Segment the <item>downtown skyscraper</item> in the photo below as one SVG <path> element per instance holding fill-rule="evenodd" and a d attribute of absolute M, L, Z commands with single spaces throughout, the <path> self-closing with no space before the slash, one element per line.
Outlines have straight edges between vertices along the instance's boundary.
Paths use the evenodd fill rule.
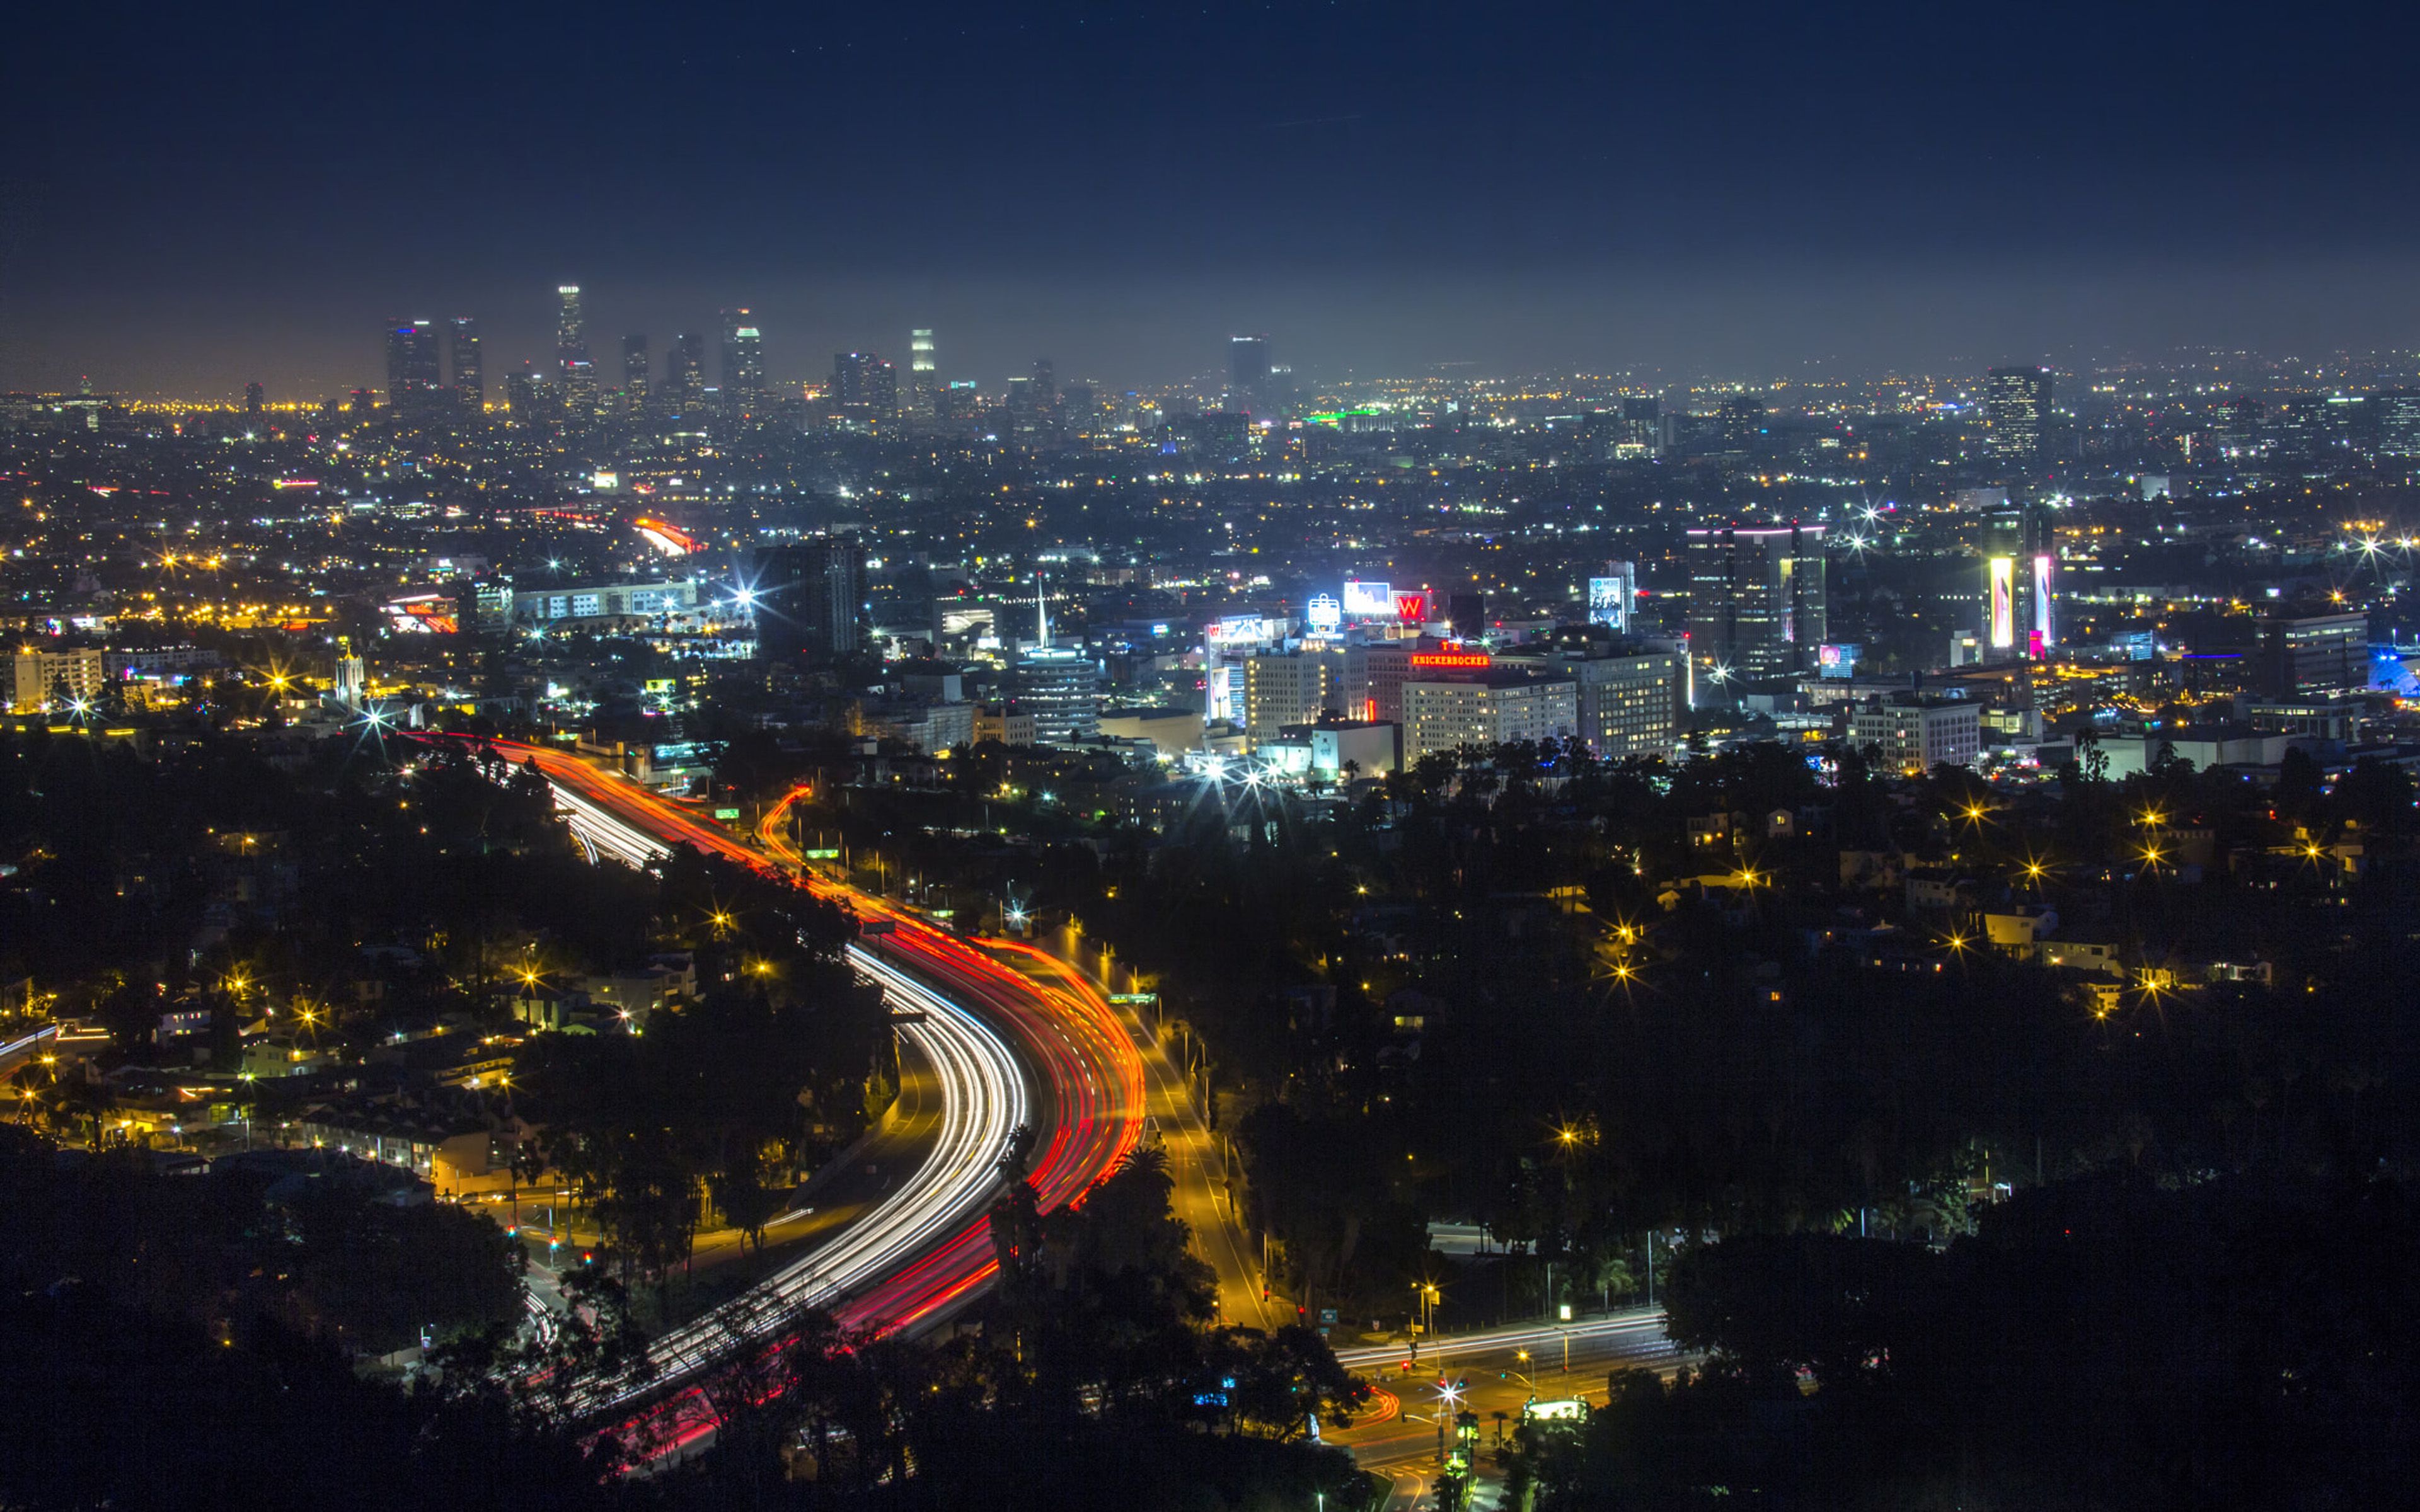
<path fill-rule="evenodd" d="M 673 338 L 666 361 L 665 400 L 684 414 L 694 414 L 703 405 L 706 387 L 702 336 L 694 332 L 677 332 Z"/>
<path fill-rule="evenodd" d="M 621 392 L 624 410 L 634 415 L 644 409 L 649 393 L 649 341 L 644 333 L 632 333 L 622 337 L 623 381 Z"/>
<path fill-rule="evenodd" d="M 453 388 L 457 403 L 467 414 L 475 416 L 483 412 L 485 404 L 484 371 L 480 338 L 476 319 L 466 316 L 456 316 L 450 322 L 450 349 Z"/>
<path fill-rule="evenodd" d="M 920 423 L 929 424 L 939 418 L 940 384 L 938 373 L 936 342 L 932 329 L 921 328 L 910 331 L 909 406 L 914 418 Z"/>
<path fill-rule="evenodd" d="M 597 410 L 597 386 L 586 342 L 586 325 L 580 285 L 565 285 L 558 287 L 559 305 L 556 349 L 557 380 L 566 408 L 578 416 L 593 415 Z"/>
<path fill-rule="evenodd" d="M 760 332 L 748 307 L 722 310 L 722 391 L 725 406 L 737 413 L 760 413 L 768 397 Z"/>
<path fill-rule="evenodd" d="M 434 402 L 442 388 L 441 355 L 437 337 L 430 320 L 391 321 L 386 337 L 387 391 L 389 407 L 405 415 L 425 414 Z"/>

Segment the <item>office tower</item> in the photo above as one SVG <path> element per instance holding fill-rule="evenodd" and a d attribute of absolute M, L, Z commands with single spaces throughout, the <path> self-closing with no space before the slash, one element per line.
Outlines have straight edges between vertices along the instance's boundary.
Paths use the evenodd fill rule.
<path fill-rule="evenodd" d="M 1346 657 L 1342 649 L 1328 651 L 1298 651 L 1250 656 L 1243 659 L 1243 722 L 1254 745 L 1277 740 L 1284 728 L 1312 723 L 1324 713 L 1343 713 Z"/>
<path fill-rule="evenodd" d="M 1690 529 L 1686 537 L 1692 582 L 1689 637 L 1700 697 L 1710 683 L 1724 697 L 1736 682 L 1813 671 L 1819 645 L 1828 638 L 1825 563 L 1823 553 L 1823 525 L 1793 525 L 1767 528 L 1731 527 Z"/>
<path fill-rule="evenodd" d="M 1032 717 L 1035 744 L 1056 744 L 1099 737 L 1098 692 L 1099 670 L 1092 656 L 1079 649 L 1043 645 L 1030 648 L 1019 656 L 1016 665 L 1016 709 Z"/>
<path fill-rule="evenodd" d="M 703 358 L 703 338 L 695 332 L 681 332 L 675 335 L 668 356 L 666 380 L 668 401 L 687 414 L 702 406 L 705 391 Z"/>
<path fill-rule="evenodd" d="M 248 417 L 256 421 L 262 417 L 265 409 L 265 396 L 262 385 L 256 380 L 245 385 L 245 410 Z"/>
<path fill-rule="evenodd" d="M 456 316 L 449 321 L 453 392 L 457 404 L 469 414 L 477 415 L 485 409 L 484 373 L 480 340 L 476 320 L 472 317 Z"/>
<path fill-rule="evenodd" d="M 1255 413 L 1267 409 L 1270 371 L 1268 338 L 1264 335 L 1233 335 L 1230 344 L 1230 384 L 1227 406 L 1231 409 Z"/>
<path fill-rule="evenodd" d="M 762 409 L 767 393 L 761 347 L 761 333 L 749 308 L 722 310 L 722 389 L 725 405 L 741 413 L 755 412 Z"/>
<path fill-rule="evenodd" d="M 913 417 L 920 422 L 929 423 L 939 419 L 940 381 L 938 373 L 936 342 L 932 329 L 911 330 L 909 406 Z"/>
<path fill-rule="evenodd" d="M 2420 456 L 2420 390 L 2384 390 L 2371 396 L 2370 408 L 2376 412 L 2370 418 L 2378 455 L 2383 458 L 2408 459 Z"/>
<path fill-rule="evenodd" d="M 2367 615 L 2355 611 L 2300 614 L 2273 613 L 2263 622 L 2261 642 L 2263 692 L 2275 701 L 2348 696 L 2364 691 L 2369 684 Z"/>
<path fill-rule="evenodd" d="M 348 409 L 357 420 L 367 418 L 376 405 L 372 391 L 362 389 L 350 390 Z"/>
<path fill-rule="evenodd" d="M 1060 423 L 1060 396 L 1055 377 L 1055 365 L 1049 358 L 1042 358 L 1033 362 L 1029 394 L 1032 409 L 1032 429 L 1037 434 L 1057 432 Z"/>
<path fill-rule="evenodd" d="M 1989 369 L 1985 388 L 1986 449 L 1992 456 L 2002 459 L 2023 461 L 2035 459 L 2040 452 L 2052 406 L 2052 377 L 2049 369 L 2031 366 L 2012 366 Z"/>
<path fill-rule="evenodd" d="M 868 424 L 886 424 L 897 416 L 896 373 L 891 364 L 871 352 L 835 353 L 830 401 L 846 416 Z"/>
<path fill-rule="evenodd" d="M 440 361 L 436 339 L 429 320 L 393 323 L 387 336 L 388 403 L 400 414 L 424 414 L 441 386 Z"/>
<path fill-rule="evenodd" d="M 858 653 L 865 594 L 863 547 L 851 538 L 826 536 L 759 550 L 754 564 L 755 621 L 760 656 L 769 662 L 821 665 Z"/>
<path fill-rule="evenodd" d="M 1723 401 L 1717 408 L 1716 423 L 1725 451 L 1749 453 L 1761 449 L 1767 430 L 1767 409 L 1763 399 L 1754 395 L 1736 395 Z"/>
<path fill-rule="evenodd" d="M 586 344 L 584 309 L 580 286 L 568 285 L 558 286 L 560 303 L 557 332 L 556 380 L 565 408 L 582 417 L 592 416 L 597 409 L 597 378 Z"/>
<path fill-rule="evenodd" d="M 1686 674 L 1683 656 L 1675 652 L 1645 649 L 1599 630 L 1589 636 L 1560 632 L 1552 647 L 1539 655 L 1539 663 L 1575 680 L 1579 733 L 1602 760 L 1617 761 L 1632 756 L 1669 756 L 1678 739 Z"/>
<path fill-rule="evenodd" d="M 505 379 L 505 395 L 510 418 L 517 424 L 532 424 L 536 420 L 541 404 L 538 390 L 538 376 L 524 366 L 524 370 L 508 374 Z"/>
<path fill-rule="evenodd" d="M 621 344 L 623 365 L 623 409 L 635 415 L 644 408 L 649 389 L 649 340 L 644 333 L 625 335 Z"/>

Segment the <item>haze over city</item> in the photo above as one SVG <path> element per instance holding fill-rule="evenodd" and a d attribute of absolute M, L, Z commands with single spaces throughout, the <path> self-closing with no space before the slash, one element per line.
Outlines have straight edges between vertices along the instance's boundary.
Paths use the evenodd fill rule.
<path fill-rule="evenodd" d="M 1200 6 L 60 8 L 10 18 L 0 98 L 0 1504 L 15 1512 L 1701 1512 L 1708 1507 L 2341 1510 L 2397 1504 L 2420 1455 L 2420 309 L 2407 18 L 2384 6 L 1699 7 L 1322 3 Z"/>
<path fill-rule="evenodd" d="M 1807 365 L 1919 372 L 1948 363 L 2141 356 L 2182 345 L 2307 356 L 2414 341 L 2412 142 L 2399 119 L 2391 8 L 2327 7 L 2275 27 L 2254 7 L 1862 8 L 1854 20 L 1809 8 L 1342 4 L 1172 8 L 1061 6 L 717 12 L 264 8 L 240 27 L 204 12 L 112 5 L 51 11 L 24 26 L 4 105 L 18 151 L 0 190 L 0 385 L 55 388 L 88 373 L 110 388 L 202 398 L 255 381 L 317 398 L 375 376 L 358 332 L 390 316 L 476 315 L 501 359 L 542 352 L 554 284 L 581 282 L 615 329 L 681 330 L 728 303 L 759 309 L 777 374 L 810 378 L 830 349 L 885 345 L 909 325 L 947 327 L 968 372 L 995 382 L 1037 349 L 1109 382 L 1171 382 L 1210 368 L 1227 330 L 1283 330 L 1293 357 L 1326 378 L 1472 362 L 1497 373 L 1633 370 L 1777 377 Z"/>

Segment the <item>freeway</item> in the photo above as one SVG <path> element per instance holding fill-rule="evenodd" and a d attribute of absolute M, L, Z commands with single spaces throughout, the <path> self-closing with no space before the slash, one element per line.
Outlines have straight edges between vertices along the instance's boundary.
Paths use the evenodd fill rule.
<path fill-rule="evenodd" d="M 703 1367 L 729 1345 L 732 1317 L 772 1317 L 767 1298 L 830 1304 L 845 1325 L 910 1332 L 933 1326 L 991 1277 L 997 1267 L 983 1210 L 998 1187 L 997 1162 L 1014 1127 L 1031 1126 L 1039 1137 L 1027 1172 L 1045 1211 L 1075 1200 L 1139 1143 L 1145 1102 L 1143 1063 L 1131 1036 L 1099 995 L 1053 991 L 915 916 L 851 889 L 817 885 L 809 888 L 887 926 L 849 949 L 852 967 L 880 983 L 892 1003 L 922 1011 L 925 1022 L 902 1026 L 923 1054 L 944 1070 L 945 1134 L 914 1179 L 849 1230 L 801 1257 L 726 1312 L 666 1337 L 653 1391 Z M 809 886 L 698 813 L 562 750 L 499 741 L 495 748 L 510 761 L 533 763 L 552 787 L 568 826 L 592 856 L 639 864 L 681 843 Z M 706 1432 L 703 1402 L 690 1391 L 651 1410 L 657 1440 L 677 1446 Z M 601 1382 L 591 1405 L 597 1412 L 630 1400 L 641 1388 Z"/>

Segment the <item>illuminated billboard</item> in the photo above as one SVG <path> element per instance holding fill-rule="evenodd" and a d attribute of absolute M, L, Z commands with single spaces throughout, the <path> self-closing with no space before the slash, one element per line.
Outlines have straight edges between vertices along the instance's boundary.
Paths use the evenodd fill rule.
<path fill-rule="evenodd" d="M 2053 586 L 2054 558 L 2047 554 L 2039 554 L 2033 560 L 2032 608 L 2032 644 L 2034 656 L 2039 660 L 2049 646 L 2055 642 L 2053 611 Z"/>
<path fill-rule="evenodd" d="M 1393 595 L 1395 616 L 1406 624 L 1423 624 L 1430 618 L 1430 598 L 1424 591 L 1397 591 Z"/>
<path fill-rule="evenodd" d="M 1818 647 L 1818 664 L 1820 675 L 1827 677 L 1849 678 L 1854 676 L 1856 664 L 1861 655 L 1861 645 L 1856 643 L 1825 643 Z"/>
<path fill-rule="evenodd" d="M 2015 627 L 2013 595 L 2014 558 L 1995 557 L 1989 560 L 1988 590 L 1989 594 L 1988 643 L 1993 649 L 2005 650 L 2012 648 L 2015 643 Z"/>
<path fill-rule="evenodd" d="M 1458 670 L 1483 670 L 1493 666 L 1493 656 L 1483 652 L 1450 651 L 1415 654 L 1407 657 L 1408 665 L 1415 670 L 1453 669 Z"/>
<path fill-rule="evenodd" d="M 1311 597 L 1306 608 L 1306 620 L 1312 630 L 1324 634 L 1332 634 L 1341 627 L 1343 615 L 1342 607 L 1334 595 L 1323 593 Z"/>
<path fill-rule="evenodd" d="M 1358 617 L 1394 618 L 1397 612 L 1394 595 L 1389 583 L 1349 580 L 1344 583 L 1342 608 L 1343 615 Z"/>

